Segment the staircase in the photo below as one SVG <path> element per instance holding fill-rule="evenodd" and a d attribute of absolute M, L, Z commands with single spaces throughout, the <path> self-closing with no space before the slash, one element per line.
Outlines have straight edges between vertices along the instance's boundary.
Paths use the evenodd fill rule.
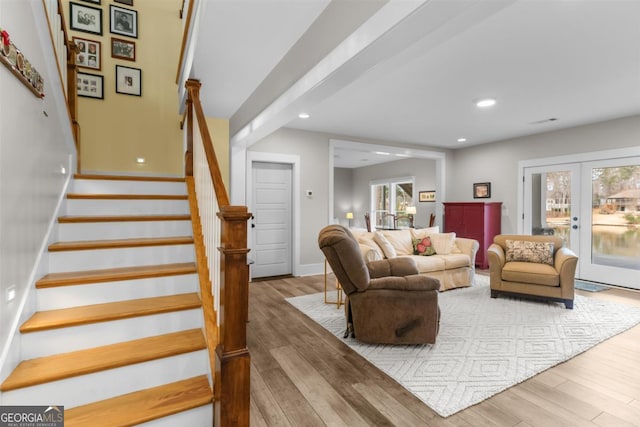
<path fill-rule="evenodd" d="M 65 426 L 129 426 L 143 423 L 147 426 L 211 426 L 213 418 L 208 355 L 205 342 L 188 202 L 184 180 L 177 179 L 88 176 L 75 176 L 67 196 L 65 213 L 59 219 L 56 242 L 49 246 L 49 273 L 37 281 L 37 312 L 20 326 L 22 361 L 0 387 L 3 405 L 63 405 L 65 409 Z"/>

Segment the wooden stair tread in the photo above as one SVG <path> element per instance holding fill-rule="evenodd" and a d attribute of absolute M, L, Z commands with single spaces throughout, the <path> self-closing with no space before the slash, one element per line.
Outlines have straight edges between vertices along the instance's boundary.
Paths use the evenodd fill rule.
<path fill-rule="evenodd" d="M 179 214 L 177 215 L 125 215 L 103 216 L 62 216 L 58 218 L 58 223 L 82 223 L 105 222 L 131 222 L 154 221 L 190 221 L 191 218 L 189 214 Z"/>
<path fill-rule="evenodd" d="M 117 268 L 55 273 L 47 274 L 36 282 L 36 288 L 49 288 L 53 287 L 105 282 L 118 281 L 188 274 L 192 274 L 197 272 L 197 268 L 195 263 L 176 263 L 172 264 L 167 264 Z"/>
<path fill-rule="evenodd" d="M 138 299 L 60 309 L 37 312 L 26 321 L 20 328 L 20 333 L 26 333 L 61 328 L 122 319 L 192 309 L 201 307 L 201 302 L 197 292 L 173 295 Z"/>
<path fill-rule="evenodd" d="M 185 182 L 185 177 L 164 177 L 142 176 L 111 175 L 89 174 L 74 174 L 74 179 L 83 180 L 115 180 L 138 181 L 167 182 Z"/>
<path fill-rule="evenodd" d="M 120 239 L 102 240 L 82 241 L 60 242 L 51 244 L 48 248 L 49 252 L 60 251 L 103 249 L 133 247 L 159 246 L 164 245 L 193 244 L 194 240 L 191 236 L 181 236 L 178 237 L 144 238 Z"/>
<path fill-rule="evenodd" d="M 176 195 L 154 194 L 103 194 L 105 193 L 97 194 L 89 194 L 67 193 L 67 199 L 79 199 L 102 200 L 188 200 L 188 195 Z"/>
<path fill-rule="evenodd" d="M 121 427 L 135 425 L 212 403 L 213 399 L 212 390 L 206 375 L 196 377 L 135 392 L 105 400 L 65 410 L 65 427 L 85 426 L 89 425 L 93 427 Z"/>
<path fill-rule="evenodd" d="M 22 361 L 0 386 L 0 391 L 7 391 L 92 373 L 176 355 L 202 350 L 206 348 L 205 340 L 201 329 L 193 329 L 184 331 L 151 337 L 78 351 Z"/>

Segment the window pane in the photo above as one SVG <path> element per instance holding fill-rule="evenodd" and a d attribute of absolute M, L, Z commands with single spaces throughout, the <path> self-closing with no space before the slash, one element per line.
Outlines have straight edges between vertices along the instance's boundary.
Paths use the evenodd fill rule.
<path fill-rule="evenodd" d="M 640 165 L 631 166 L 598 168 L 592 169 L 592 252 L 591 256 L 593 264 L 605 265 L 640 270 Z"/>

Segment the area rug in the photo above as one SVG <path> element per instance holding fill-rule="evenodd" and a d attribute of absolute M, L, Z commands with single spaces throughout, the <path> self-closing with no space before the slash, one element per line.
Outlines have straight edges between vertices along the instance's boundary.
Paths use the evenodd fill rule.
<path fill-rule="evenodd" d="M 323 303 L 323 293 L 288 298 L 288 302 L 325 328 L 416 396 L 441 416 L 446 417 L 488 398 L 553 366 L 569 359 L 603 341 L 640 323 L 640 307 L 633 307 L 576 295 L 574 309 L 569 311 L 562 304 L 503 297 L 491 299 L 487 276 L 476 276 L 476 286 L 443 292 L 439 296 L 441 315 L 440 331 L 435 345 L 396 346 L 363 344 L 352 338 L 342 339 L 345 328 L 344 310 Z"/>

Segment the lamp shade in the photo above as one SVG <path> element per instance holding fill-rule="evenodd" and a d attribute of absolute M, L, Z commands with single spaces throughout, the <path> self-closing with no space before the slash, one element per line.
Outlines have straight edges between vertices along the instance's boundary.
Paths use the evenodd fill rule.
<path fill-rule="evenodd" d="M 346 215 L 346 219 L 353 219 L 354 217 L 353 213 L 351 212 L 347 212 Z"/>
<path fill-rule="evenodd" d="M 417 212 L 416 207 L 414 206 L 410 206 L 406 207 L 406 213 L 411 215 L 415 215 Z"/>

